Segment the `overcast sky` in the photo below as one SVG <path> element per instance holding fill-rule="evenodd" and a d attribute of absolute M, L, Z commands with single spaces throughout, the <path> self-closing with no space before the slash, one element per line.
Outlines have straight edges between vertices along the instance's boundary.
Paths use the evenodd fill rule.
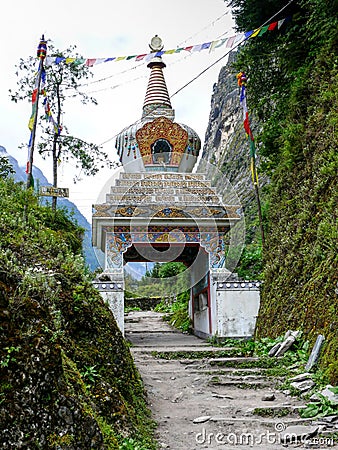
<path fill-rule="evenodd" d="M 162 39 L 165 49 L 173 49 L 178 47 L 198 44 L 233 35 L 231 15 L 223 0 L 109 0 L 83 1 L 73 0 L 44 1 L 34 0 L 18 0 L 2 5 L 1 43 L 2 61 L 0 75 L 0 144 L 24 166 L 27 160 L 27 151 L 18 149 L 19 145 L 28 142 L 30 133 L 27 126 L 31 111 L 31 105 L 29 101 L 16 104 L 10 101 L 8 91 L 16 87 L 15 66 L 19 60 L 35 54 L 42 33 L 53 42 L 56 48 L 65 49 L 71 44 L 75 44 L 79 53 L 85 58 L 103 58 L 148 53 L 150 40 L 157 33 Z M 116 159 L 114 136 L 126 126 L 140 118 L 149 74 L 146 62 L 130 61 L 108 62 L 93 67 L 94 81 L 108 78 L 104 81 L 94 83 L 85 88 L 99 101 L 97 106 L 83 106 L 75 100 L 69 101 L 63 120 L 72 135 L 97 144 L 109 141 L 102 146 L 112 159 Z M 213 84 L 217 81 L 220 68 L 227 62 L 223 60 L 171 99 L 176 115 L 175 121 L 187 124 L 197 131 L 203 143 L 209 116 Z M 186 52 L 162 57 L 167 66 L 164 72 L 170 96 L 209 65 L 225 54 L 228 49 L 223 46 L 212 52 L 204 50 L 190 54 Z M 111 173 L 103 171 L 93 179 L 84 179 L 74 185 L 71 178 L 78 173 L 72 165 L 62 165 L 59 170 L 59 187 L 70 187 L 70 198 L 91 221 L 91 207 Z M 51 182 L 51 160 L 44 162 L 35 154 L 34 163 L 43 170 Z"/>

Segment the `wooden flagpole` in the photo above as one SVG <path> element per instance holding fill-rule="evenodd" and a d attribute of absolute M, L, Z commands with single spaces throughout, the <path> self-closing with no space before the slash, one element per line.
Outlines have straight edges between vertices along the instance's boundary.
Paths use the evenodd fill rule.
<path fill-rule="evenodd" d="M 37 50 L 37 55 L 40 60 L 39 64 L 37 85 L 36 106 L 34 120 L 32 129 L 31 134 L 29 154 L 28 164 L 27 171 L 27 190 L 31 187 L 33 183 L 33 177 L 32 173 L 33 169 L 33 159 L 35 142 L 36 132 L 38 117 L 38 109 L 40 93 L 41 82 L 43 67 L 44 59 L 46 55 L 46 42 L 43 34 Z"/>

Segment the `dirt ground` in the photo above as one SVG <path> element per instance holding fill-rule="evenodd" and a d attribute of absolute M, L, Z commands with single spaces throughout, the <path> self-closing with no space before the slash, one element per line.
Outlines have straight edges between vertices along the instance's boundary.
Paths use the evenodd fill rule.
<path fill-rule="evenodd" d="M 194 336 L 180 333 L 162 320 L 162 314 L 150 311 L 140 312 L 134 311 L 125 316 L 125 338 L 131 342 L 131 350 L 148 394 L 149 404 L 154 419 L 158 424 L 156 435 L 160 447 L 173 450 L 222 449 L 228 450 L 249 448 L 256 450 L 273 450 L 287 448 L 337 448 L 329 439 L 320 441 L 315 437 L 308 439 L 306 443 L 282 443 L 283 430 L 289 425 L 304 425 L 312 427 L 313 423 L 308 420 L 300 419 L 296 409 L 303 405 L 302 401 L 286 395 L 276 388 L 276 383 L 283 381 L 264 375 L 264 369 L 255 368 L 241 369 L 236 368 L 237 358 L 222 358 L 218 356 L 220 348 L 210 346 L 204 341 Z M 264 417 L 252 414 L 253 408 L 269 408 L 276 412 L 275 416 Z M 196 355 L 207 350 L 214 353 L 201 359 Z M 179 359 L 169 359 L 173 352 L 180 352 Z M 268 401 L 262 398 L 273 393 L 276 399 Z M 233 364 L 233 367 L 225 367 L 224 364 Z"/>

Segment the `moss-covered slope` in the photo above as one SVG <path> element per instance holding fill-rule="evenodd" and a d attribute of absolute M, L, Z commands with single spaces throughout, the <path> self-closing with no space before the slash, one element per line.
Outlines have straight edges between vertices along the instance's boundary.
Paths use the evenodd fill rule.
<path fill-rule="evenodd" d="M 304 73 L 305 77 L 312 77 L 312 85 L 295 86 L 290 96 L 290 102 L 294 107 L 294 113 L 289 115 L 290 125 L 286 130 L 281 161 L 274 174 L 270 197 L 269 226 L 265 256 L 265 282 L 262 294 L 262 305 L 259 317 L 257 331 L 259 335 L 277 335 L 283 333 L 287 328 L 303 330 L 313 343 L 319 333 L 324 334 L 326 341 L 321 366 L 333 384 L 338 382 L 338 299 L 337 295 L 338 281 L 338 254 L 337 250 L 338 236 L 338 140 L 337 129 L 338 121 L 337 110 L 338 106 L 337 69 L 332 53 L 321 55 Z M 303 109 L 302 117 L 298 117 L 297 108 Z"/>
<path fill-rule="evenodd" d="M 321 367 L 331 383 L 336 384 L 338 380 L 338 299 L 337 295 L 338 269 L 337 243 L 338 167 L 338 97 L 337 34 L 336 3 L 323 0 L 299 0 L 285 4 L 283 0 L 268 0 L 264 2 L 257 0 L 230 0 L 238 31 L 246 31 L 272 21 L 279 21 L 274 33 L 267 33 L 250 40 L 241 48 L 235 63 L 237 70 L 244 70 L 248 76 L 247 96 L 250 113 L 260 121 L 261 129 L 256 135 L 257 146 L 262 162 L 260 169 L 271 177 L 265 198 L 268 202 L 266 226 L 266 243 L 263 253 L 263 273 L 264 283 L 261 298 L 261 307 L 257 324 L 257 335 L 274 337 L 283 333 L 289 328 L 302 330 L 306 339 L 313 343 L 319 333 L 325 334 L 326 342 L 320 362 Z"/>
<path fill-rule="evenodd" d="M 337 3 L 324 0 L 298 0 L 287 3 L 282 0 L 229 0 L 239 33 L 257 28 L 261 24 L 279 21 L 273 32 L 267 31 L 245 43 L 232 61 L 233 80 L 237 72 L 244 70 L 248 76 L 247 91 L 247 103 L 256 142 L 258 158 L 259 178 L 269 178 L 270 182 L 261 189 L 266 242 L 261 259 L 259 249 L 256 245 L 255 208 L 250 196 L 246 197 L 245 210 L 247 227 L 246 246 L 237 272 L 244 274 L 251 270 L 261 270 L 261 276 L 264 280 L 256 333 L 257 337 L 275 337 L 290 329 L 300 329 L 312 345 L 320 332 L 326 339 L 319 365 L 331 383 L 337 384 L 338 380 L 338 255 L 337 249 L 338 237 L 337 209 L 338 201 L 338 108 L 337 21 L 336 17 Z M 246 192 L 242 168 L 248 166 L 244 153 L 230 151 L 241 147 L 236 142 L 235 110 L 224 100 L 232 96 L 232 88 L 221 80 L 224 69 L 214 90 L 210 120 L 207 132 L 205 157 L 219 165 L 220 170 L 230 173 L 240 194 Z M 231 126 L 220 118 L 232 117 Z"/>
<path fill-rule="evenodd" d="M 1 429 L 0 434 L 1 447 L 5 449 L 118 449 L 123 441 L 133 437 L 140 443 L 147 443 L 145 448 L 153 448 L 150 437 L 152 426 L 146 405 L 141 380 L 132 360 L 130 353 L 110 311 L 93 287 L 81 256 L 77 254 L 81 246 L 81 230 L 60 211 L 54 216 L 50 209 L 38 206 L 36 198 L 13 182 L 0 180 L 0 201 L 1 205 L 0 230 L 0 414 Z"/>

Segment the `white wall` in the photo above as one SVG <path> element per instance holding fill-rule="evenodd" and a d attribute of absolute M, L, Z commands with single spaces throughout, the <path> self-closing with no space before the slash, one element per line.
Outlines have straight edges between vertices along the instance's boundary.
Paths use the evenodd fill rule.
<path fill-rule="evenodd" d="M 106 292 L 100 291 L 100 294 L 103 299 L 108 305 L 111 310 L 112 311 L 118 326 L 123 335 L 124 335 L 124 290 L 118 291 Z"/>
<path fill-rule="evenodd" d="M 218 337 L 236 337 L 240 338 L 244 337 L 248 338 L 253 336 L 260 303 L 260 295 L 258 289 L 249 289 L 244 288 L 240 289 L 235 289 L 217 290 L 216 294 L 217 310 L 217 333 Z"/>

